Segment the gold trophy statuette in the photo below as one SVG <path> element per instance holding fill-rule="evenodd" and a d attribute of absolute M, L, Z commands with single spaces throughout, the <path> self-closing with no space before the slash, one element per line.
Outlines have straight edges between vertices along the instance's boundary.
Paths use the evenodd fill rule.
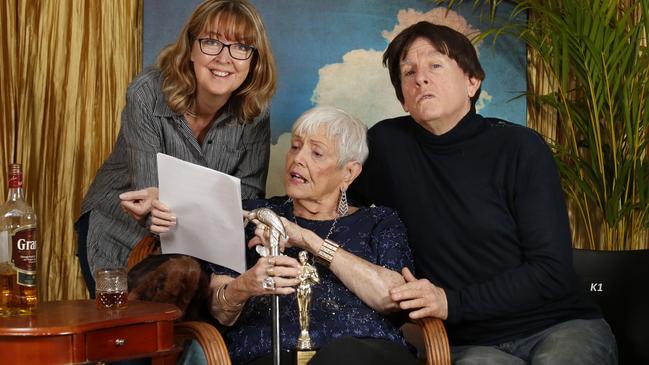
<path fill-rule="evenodd" d="M 300 332 L 297 343 L 297 365 L 306 365 L 310 359 L 314 356 L 316 351 L 313 350 L 309 332 L 309 315 L 312 291 L 311 290 L 312 285 L 320 283 L 320 280 L 316 268 L 312 265 L 308 263 L 308 251 L 302 251 L 299 253 L 300 269 L 298 277 L 300 282 L 297 288 L 297 297 L 299 316 Z"/>

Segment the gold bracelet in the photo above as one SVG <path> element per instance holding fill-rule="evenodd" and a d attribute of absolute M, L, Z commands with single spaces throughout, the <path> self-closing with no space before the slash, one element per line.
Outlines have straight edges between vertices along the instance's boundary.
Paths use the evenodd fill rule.
<path fill-rule="evenodd" d="M 339 245 L 333 241 L 328 239 L 325 239 L 323 244 L 320 247 L 315 258 L 317 262 L 321 264 L 326 267 L 329 267 L 333 259 L 335 254 L 339 247 Z"/>
<path fill-rule="evenodd" d="M 243 306 L 243 303 L 234 304 L 230 304 L 226 298 L 225 293 L 226 287 L 227 289 L 228 284 L 226 284 L 221 287 L 221 298 L 222 302 L 225 306 L 234 308 L 238 308 Z"/>
<path fill-rule="evenodd" d="M 233 312 L 235 313 L 241 311 L 243 304 L 241 303 L 237 305 L 232 305 L 228 303 L 225 297 L 225 288 L 227 287 L 227 283 L 218 287 L 216 293 L 216 301 L 220 304 L 222 312 Z"/>

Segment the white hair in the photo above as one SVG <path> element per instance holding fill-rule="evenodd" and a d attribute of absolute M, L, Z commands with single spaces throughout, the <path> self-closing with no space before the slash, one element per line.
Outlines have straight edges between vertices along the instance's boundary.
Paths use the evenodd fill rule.
<path fill-rule="evenodd" d="M 338 158 L 338 167 L 342 167 L 346 163 L 350 161 L 358 161 L 362 165 L 368 156 L 367 135 L 367 130 L 366 126 L 353 116 L 341 109 L 329 106 L 319 106 L 308 110 L 301 115 L 294 123 L 291 131 L 295 135 L 303 136 L 316 134 L 320 127 L 324 127 L 325 134 L 326 138 L 333 140 L 337 148 Z"/>

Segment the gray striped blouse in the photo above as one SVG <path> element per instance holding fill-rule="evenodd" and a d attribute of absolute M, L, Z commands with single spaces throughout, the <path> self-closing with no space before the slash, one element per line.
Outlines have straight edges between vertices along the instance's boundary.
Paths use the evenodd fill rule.
<path fill-rule="evenodd" d="M 87 241 L 88 258 L 91 270 L 105 266 L 125 266 L 130 250 L 148 231 L 120 209 L 119 193 L 158 185 L 156 159 L 156 153 L 160 152 L 241 178 L 241 191 L 243 199 L 263 197 L 266 181 L 270 150 L 270 127 L 268 110 L 250 124 L 241 124 L 228 112 L 222 113 L 206 133 L 203 144 L 199 144 L 182 114 L 178 114 L 169 109 L 161 90 L 161 72 L 154 68 L 148 68 L 135 78 L 128 88 L 125 107 L 121 116 L 121 128 L 112 152 L 99 170 L 82 203 L 81 214 L 90 213 Z"/>

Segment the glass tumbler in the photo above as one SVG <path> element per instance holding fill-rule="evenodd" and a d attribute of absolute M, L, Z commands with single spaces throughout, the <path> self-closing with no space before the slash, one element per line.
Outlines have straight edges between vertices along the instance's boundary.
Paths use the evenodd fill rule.
<path fill-rule="evenodd" d="M 127 285 L 127 274 L 125 268 L 101 268 L 95 271 L 96 291 L 96 305 L 98 309 L 122 309 L 127 307 L 128 286 Z"/>

